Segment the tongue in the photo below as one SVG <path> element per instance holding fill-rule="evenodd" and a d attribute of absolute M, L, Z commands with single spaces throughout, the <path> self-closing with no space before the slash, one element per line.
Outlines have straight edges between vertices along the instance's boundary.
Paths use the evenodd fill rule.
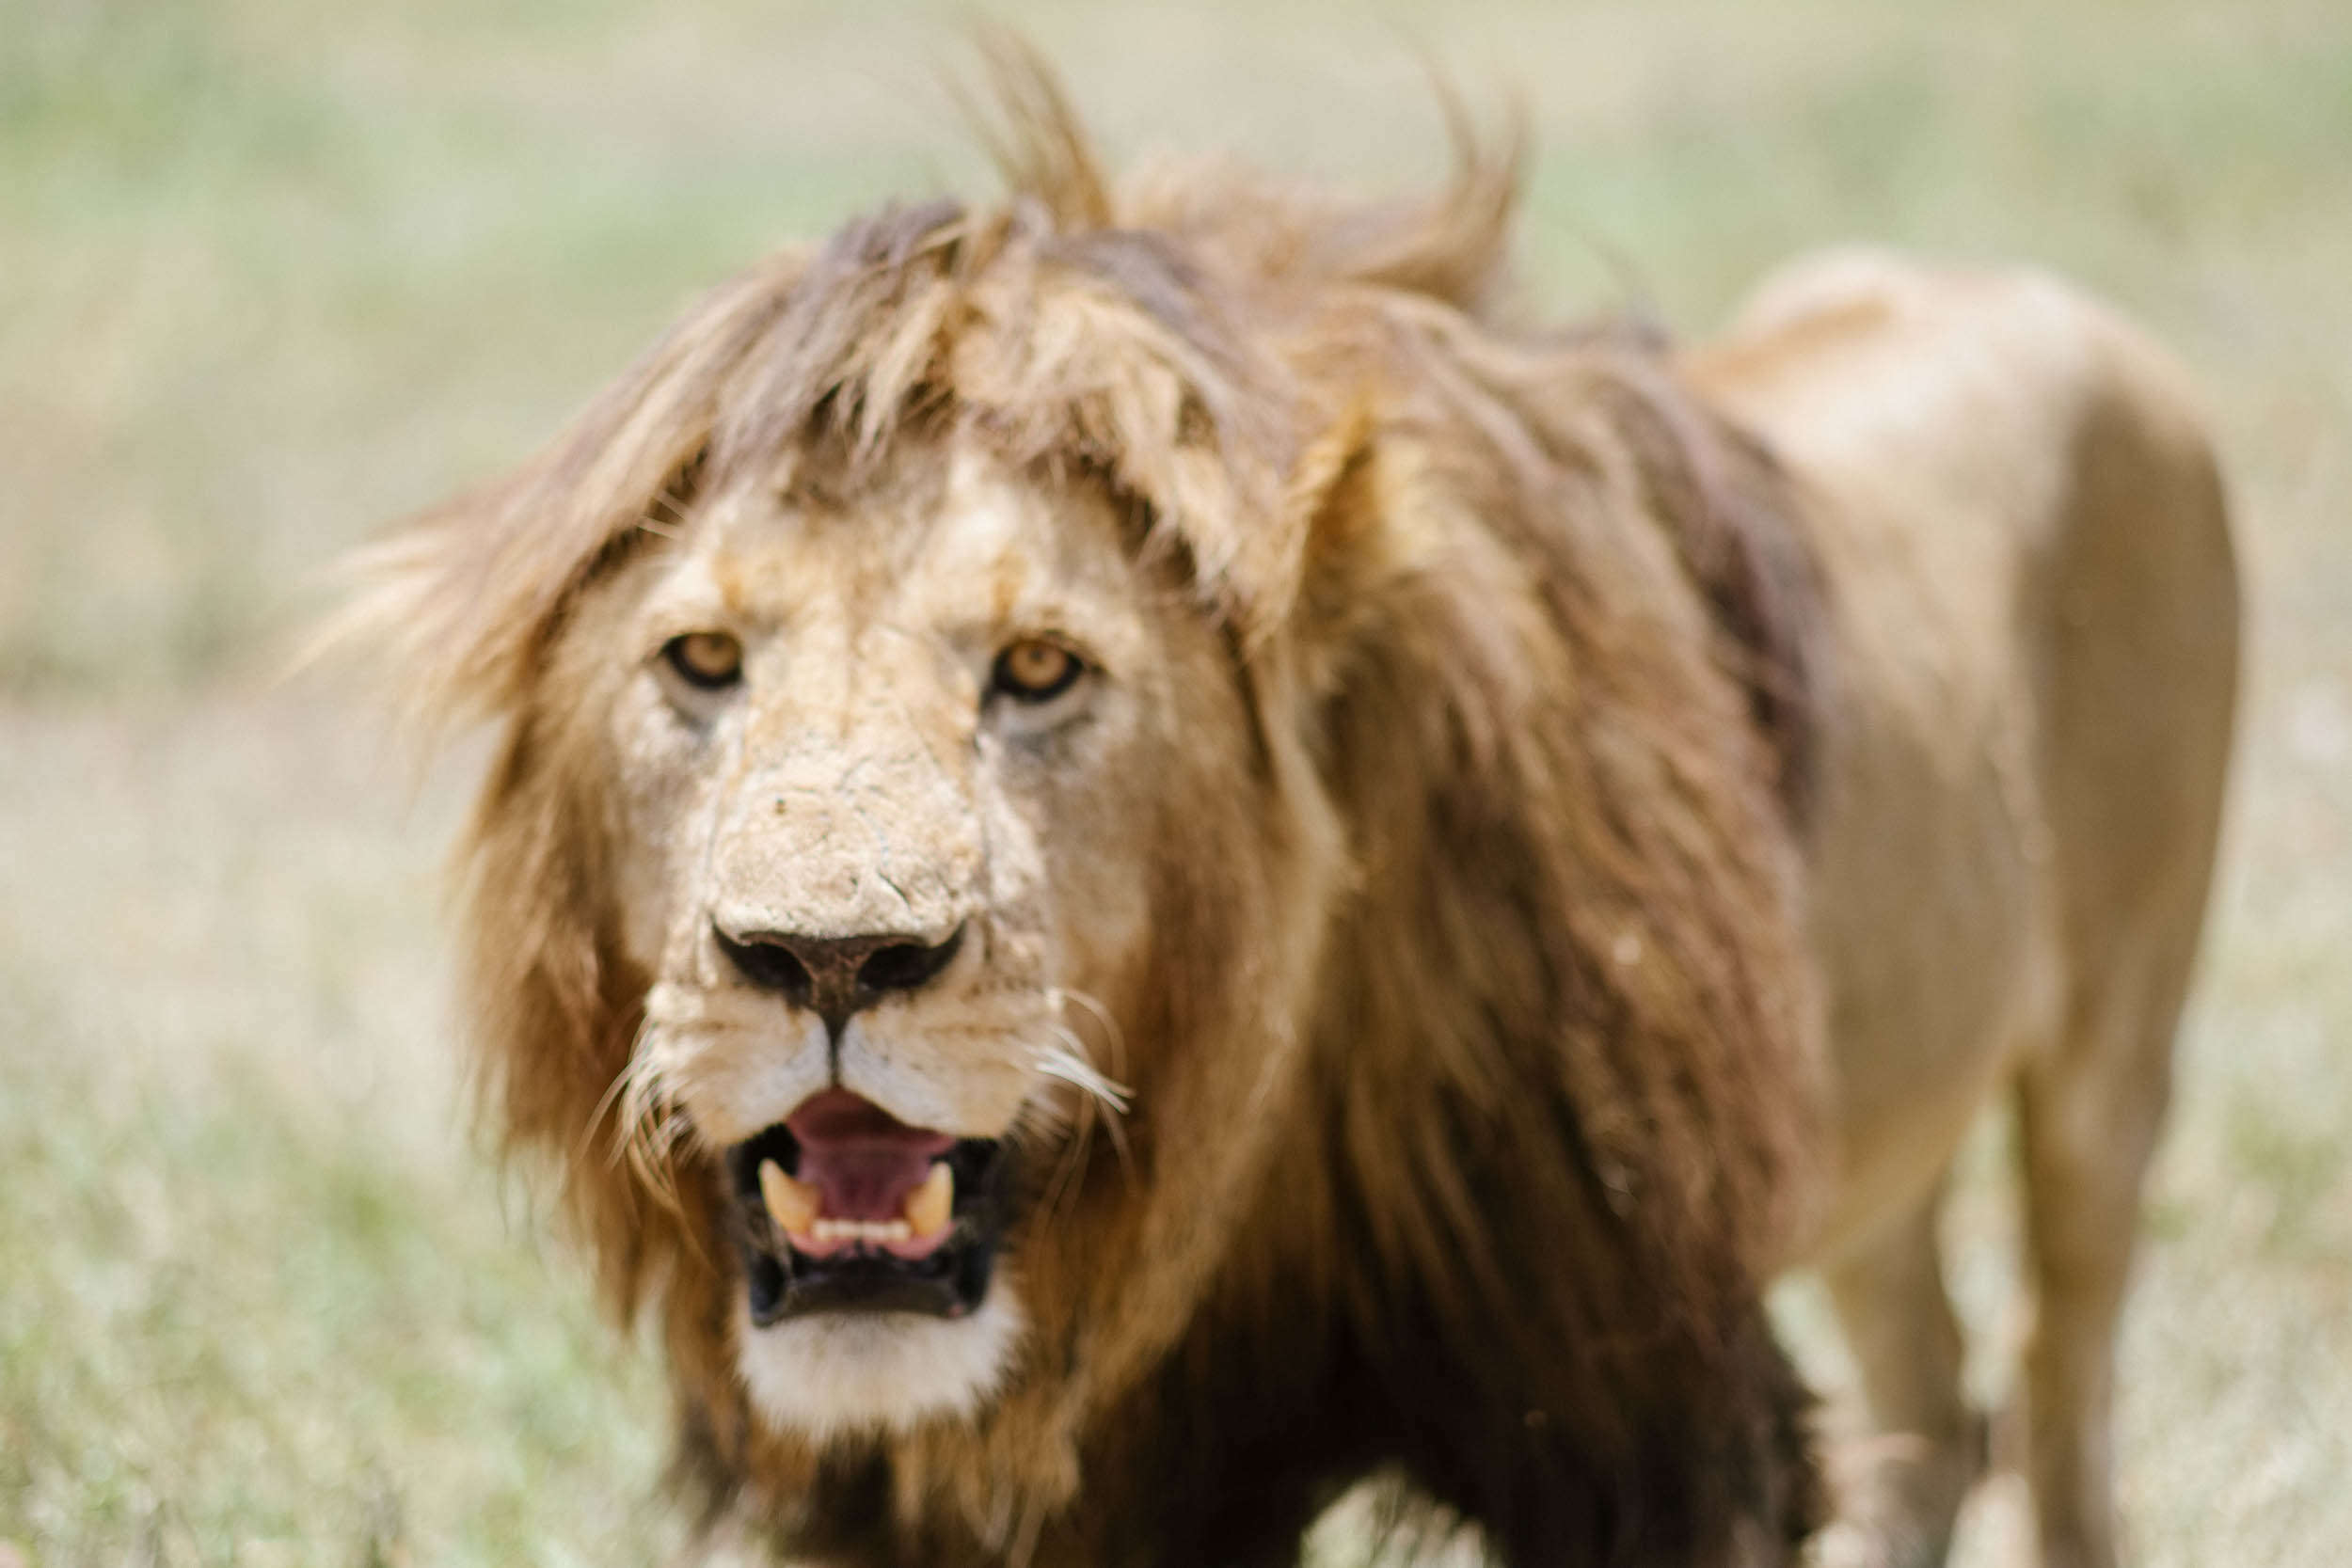
<path fill-rule="evenodd" d="M 887 1222 L 899 1217 L 908 1196 L 924 1182 L 932 1162 L 954 1146 L 950 1135 L 906 1126 L 863 1098 L 842 1090 L 827 1090 L 804 1102 L 785 1123 L 801 1148 L 796 1179 L 821 1193 L 820 1213 L 827 1218 Z"/>

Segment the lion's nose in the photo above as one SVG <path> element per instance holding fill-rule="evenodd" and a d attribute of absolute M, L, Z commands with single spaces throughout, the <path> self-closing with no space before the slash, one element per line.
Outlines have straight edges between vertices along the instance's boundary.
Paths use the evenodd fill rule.
<path fill-rule="evenodd" d="M 894 993 L 919 990 L 947 967 L 960 948 L 966 927 L 961 925 L 944 941 L 930 945 L 897 933 L 826 939 L 764 930 L 733 935 L 714 924 L 714 935 L 722 950 L 748 981 L 818 1013 L 836 1038 L 852 1014 Z"/>

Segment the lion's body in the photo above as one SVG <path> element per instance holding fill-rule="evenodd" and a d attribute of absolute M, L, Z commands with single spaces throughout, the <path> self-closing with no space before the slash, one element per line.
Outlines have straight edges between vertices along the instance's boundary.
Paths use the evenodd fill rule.
<path fill-rule="evenodd" d="M 1998 1082 L 2093 1057 L 2148 1107 L 2201 899 L 2229 686 L 2226 568 L 2201 449 L 2160 397 L 2082 369 L 1960 352 L 2003 312 L 1945 325 L 1956 290 L 1849 332 L 1808 305 L 1682 367 L 1638 342 L 1512 331 L 1487 314 L 1514 171 L 1479 158 L 1428 208 L 1342 209 L 1219 170 L 1104 184 L 1044 80 L 1014 70 L 1013 206 L 888 213 L 713 294 L 539 463 L 396 544 L 373 613 L 404 641 L 425 709 L 496 714 L 507 731 L 472 840 L 473 1023 L 509 1134 L 564 1159 L 568 1199 L 619 1306 L 660 1314 L 693 1474 L 707 1483 L 716 1538 L 853 1564 L 1281 1562 L 1340 1489 L 1386 1469 L 1473 1523 L 1509 1561 L 1755 1568 L 1788 1562 L 1818 1516 L 1802 1393 L 1771 1339 L 1759 1301 L 1770 1273 L 1805 1256 L 1849 1261 L 1922 1202 L 1963 1124 Z M 836 1159 L 809 1109 L 1000 1176 L 952 1237 L 1002 1261 L 923 1309 L 784 1311 L 757 1281 L 829 1280 L 815 1189 L 752 1164 Z M 2109 973 L 2133 974 L 2126 1046 L 2069 1050 L 2066 1028 Z M 825 1013 L 815 966 L 844 950 L 921 964 Z M 2116 682 L 2161 666 L 2166 705 L 2111 704 Z M 1069 677 L 1046 689 L 1007 685 L 1013 655 Z M 1929 1430 L 1945 1407 L 1886 1396 L 1881 1413 Z M 919 1273 L 874 1259 L 902 1304 Z"/>
<path fill-rule="evenodd" d="M 1798 478 L 1806 530 L 1822 574 L 1818 811 L 1806 854 L 1809 920 L 1827 1002 L 1839 1153 L 1833 1187 L 1803 1256 L 1826 1267 L 1863 1363 L 1879 1423 L 1929 1440 L 1927 1452 L 1889 1466 L 1913 1555 L 1932 1561 L 1980 1455 L 1958 1390 L 1959 1347 L 1935 1266 L 1932 1203 L 1956 1143 L 1983 1104 L 2015 1091 L 2039 1323 L 2027 1360 L 2028 1452 L 2048 1562 L 2112 1562 L 2106 1443 L 2110 1343 L 2144 1169 L 2167 1099 L 2171 1036 L 2201 927 L 2220 810 L 2236 681 L 2237 589 L 2222 500 L 2206 440 L 2173 369 L 2110 316 L 2053 282 L 2020 275 L 1939 274 L 1886 258 L 1842 254 L 1770 283 L 1728 339 L 1688 356 L 1695 384 L 1766 440 Z"/>

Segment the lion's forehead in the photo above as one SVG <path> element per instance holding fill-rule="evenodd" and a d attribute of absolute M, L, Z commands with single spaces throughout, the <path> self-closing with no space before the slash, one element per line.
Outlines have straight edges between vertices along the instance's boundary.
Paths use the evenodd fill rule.
<path fill-rule="evenodd" d="M 846 495 L 805 496 L 751 487 L 714 499 L 654 598 L 664 609 L 707 603 L 711 612 L 755 629 L 777 628 L 843 641 L 843 657 L 871 657 L 880 641 L 904 633 L 982 641 L 1012 631 L 1059 630 L 1072 620 L 1114 637 L 1138 602 L 1141 580 L 1110 499 L 1089 485 L 1013 473 L 981 451 L 952 450 L 902 454 Z"/>

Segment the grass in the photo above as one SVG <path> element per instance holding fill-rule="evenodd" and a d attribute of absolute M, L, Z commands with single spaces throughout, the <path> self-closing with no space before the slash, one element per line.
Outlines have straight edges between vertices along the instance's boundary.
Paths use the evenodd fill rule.
<path fill-rule="evenodd" d="M 644 10 L 614 5 L 0 0 L 0 1536 L 37 1563 L 595 1563 L 656 1558 L 675 1529 L 652 1498 L 667 1415 L 651 1359 L 593 1319 L 579 1272 L 464 1131 L 444 1034 L 433 869 L 467 782 L 459 766 L 413 791 L 367 711 L 334 694 L 269 688 L 286 633 L 321 605 L 320 569 L 373 526 L 516 458 L 631 355 L 697 287 L 884 197 L 985 183 L 931 75 L 957 54 L 949 10 L 730 1 Z M 1343 11 L 1296 0 L 1106 8 L 1057 0 L 1016 15 L 1067 68 L 1113 147 L 1223 145 L 1352 185 L 1393 184 L 1440 162 L 1416 52 L 1425 45 L 1468 84 L 1517 83 L 1542 140 L 1523 246 L 1529 293 L 1559 311 L 1633 302 L 1699 330 L 1780 257 L 1846 236 L 2048 261 L 2116 298 L 2182 352 L 2209 393 L 2244 523 L 2255 637 L 2227 860 L 2123 1352 L 2120 1466 L 2138 1562 L 2295 1568 L 2352 1558 L 2352 14 L 2328 0 L 1901 4 L 1390 4 Z M 2017 1327 L 2002 1128 L 1973 1144 L 1951 1220 L 1953 1281 L 1996 1394 Z M 2009 1561 L 2018 1534 L 2015 1485 L 1999 1481 L 1971 1513 L 1966 1568 Z M 1826 1380 L 1840 1371 L 1802 1284 L 1788 1312 Z"/>
<path fill-rule="evenodd" d="M 501 1563 L 648 1559 L 665 1526 L 649 1498 L 664 1425 L 651 1368 L 596 1323 L 565 1265 L 539 1254 L 528 1205 L 496 1182 L 452 1127 L 453 1086 L 440 1036 L 425 861 L 394 827 L 405 814 L 377 751 L 330 712 L 210 700 L 181 717 L 18 713 L 9 726 L 10 756 L 44 759 L 6 778 L 4 860 L 13 895 L 0 920 L 0 1036 L 8 1041 L 0 1126 L 0 1534 L 29 1543 L 39 1562 L 202 1564 L 254 1561 Z"/>

